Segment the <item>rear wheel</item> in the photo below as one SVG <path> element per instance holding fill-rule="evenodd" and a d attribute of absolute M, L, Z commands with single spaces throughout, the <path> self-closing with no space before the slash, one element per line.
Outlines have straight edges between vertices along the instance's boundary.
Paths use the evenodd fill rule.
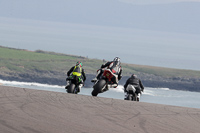
<path fill-rule="evenodd" d="M 132 100 L 133 99 L 133 95 L 131 94 L 130 93 L 127 97 L 127 100 Z"/>
<path fill-rule="evenodd" d="M 75 85 L 76 84 L 71 83 L 67 90 L 68 93 L 74 93 Z"/>
<path fill-rule="evenodd" d="M 127 100 L 134 101 L 136 101 L 136 95 L 134 94 L 129 94 L 127 98 Z"/>
<path fill-rule="evenodd" d="M 91 96 L 96 96 L 99 94 L 97 93 L 101 93 L 100 92 L 105 85 L 106 83 L 107 82 L 103 79 L 100 80 L 95 84 L 93 88 L 94 88 L 91 94 L 93 95 Z"/>
<path fill-rule="evenodd" d="M 136 101 L 136 95 L 133 95 L 133 96 L 132 100 L 135 101 Z"/>

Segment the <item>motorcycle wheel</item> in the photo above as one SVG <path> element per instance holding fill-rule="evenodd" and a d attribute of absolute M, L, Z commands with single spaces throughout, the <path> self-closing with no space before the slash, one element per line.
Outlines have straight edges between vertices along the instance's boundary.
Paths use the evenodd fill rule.
<path fill-rule="evenodd" d="M 127 98 L 127 100 L 134 101 L 136 101 L 136 96 L 132 94 L 129 94 Z"/>
<path fill-rule="evenodd" d="M 104 79 L 99 80 L 96 84 L 95 84 L 93 88 L 94 88 L 91 94 L 93 95 L 91 96 L 97 96 L 100 91 L 101 91 L 104 86 L 105 86 L 106 82 Z"/>
<path fill-rule="evenodd" d="M 130 93 L 127 97 L 127 100 L 132 100 L 133 99 L 133 95 L 131 94 Z"/>
<path fill-rule="evenodd" d="M 75 84 L 71 83 L 67 90 L 68 93 L 74 93 L 75 88 Z"/>

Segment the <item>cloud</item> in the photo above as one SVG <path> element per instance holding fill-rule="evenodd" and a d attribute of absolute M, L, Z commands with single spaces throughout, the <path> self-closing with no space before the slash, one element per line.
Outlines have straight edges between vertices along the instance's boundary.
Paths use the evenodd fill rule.
<path fill-rule="evenodd" d="M 119 0 L 120 2 L 124 2 L 129 3 L 141 5 L 156 4 L 166 4 L 170 3 L 185 2 L 200 2 L 200 0 Z"/>

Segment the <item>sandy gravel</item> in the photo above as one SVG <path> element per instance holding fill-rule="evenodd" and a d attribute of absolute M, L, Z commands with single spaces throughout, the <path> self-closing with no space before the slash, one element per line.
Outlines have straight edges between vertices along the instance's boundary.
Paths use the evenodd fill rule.
<path fill-rule="evenodd" d="M 103 98 L 81 95 L 76 95 L 58 92 L 42 91 L 39 90 L 10 87 L 0 86 L 0 133 L 200 133 L 200 109 L 188 108 L 139 102 L 134 102 L 108 98 Z"/>

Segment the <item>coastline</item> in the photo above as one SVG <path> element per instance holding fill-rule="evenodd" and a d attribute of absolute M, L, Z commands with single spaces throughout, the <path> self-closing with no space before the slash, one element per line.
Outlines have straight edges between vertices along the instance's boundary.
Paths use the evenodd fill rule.
<path fill-rule="evenodd" d="M 99 69 L 100 64 L 102 64 L 102 60 L 90 59 L 85 57 L 75 56 L 39 50 L 35 51 L 30 51 L 22 49 L 10 48 L 0 46 L 1 56 L 0 79 L 5 80 L 11 81 L 28 82 L 35 82 L 45 84 L 55 85 L 59 85 L 64 86 L 66 83 L 66 71 L 70 69 L 71 64 L 72 64 L 78 60 L 83 60 L 86 65 L 87 70 L 86 73 L 86 77 L 85 87 L 92 87 L 93 83 L 91 81 L 96 75 L 96 70 Z M 149 66 L 138 65 L 134 64 L 124 64 L 123 62 L 123 67 L 122 78 L 119 82 L 119 85 L 124 85 L 129 76 L 133 73 L 137 74 L 143 83 L 144 86 L 146 87 L 167 88 L 177 90 L 200 92 L 200 79 L 199 74 L 200 76 L 200 71 L 165 68 Z M 15 60 L 9 60 L 14 58 L 15 56 Z M 13 53 L 11 55 L 6 53 Z"/>
<path fill-rule="evenodd" d="M 185 79 L 176 77 L 172 78 L 171 77 L 169 78 L 153 75 L 146 75 L 142 74 L 144 75 L 138 75 L 138 76 L 141 80 L 145 88 L 146 87 L 166 88 L 177 90 L 190 91 L 196 92 L 200 92 L 199 85 L 200 87 L 200 84 L 199 79 L 193 78 L 189 78 Z M 20 74 L 15 73 L 15 75 L 9 74 L 0 74 L 0 79 L 5 80 L 11 81 L 28 82 L 34 82 L 38 83 L 54 85 L 58 85 L 65 86 L 66 84 L 66 75 L 63 75 L 63 73 L 54 73 L 54 76 L 46 75 L 46 72 L 39 71 L 41 72 L 34 72 L 34 74 L 30 73 L 22 74 L 18 73 Z M 90 81 L 97 75 L 93 74 L 86 74 L 87 79 L 86 80 L 84 86 L 90 88 L 93 86 L 93 83 Z M 119 85 L 124 85 L 126 81 L 129 77 L 127 76 L 123 76 L 121 80 L 119 81 Z"/>
<path fill-rule="evenodd" d="M 130 133 L 134 131 L 140 133 L 147 133 L 145 132 L 153 133 L 157 132 L 168 133 L 175 133 L 179 132 L 186 133 L 194 133 L 199 132 L 200 128 L 199 126 L 200 122 L 200 109 L 164 105 L 149 103 L 125 101 L 117 99 L 96 97 L 55 92 L 21 88 L 4 86 L 0 86 L 0 95 L 1 99 L 0 110 L 1 110 L 0 127 L 0 132 L 7 132 L 36 133 L 34 132 L 53 133 L 58 132 L 81 133 L 85 132 L 90 133 L 97 132 L 95 133 L 110 132 L 120 133 L 123 132 Z"/>

